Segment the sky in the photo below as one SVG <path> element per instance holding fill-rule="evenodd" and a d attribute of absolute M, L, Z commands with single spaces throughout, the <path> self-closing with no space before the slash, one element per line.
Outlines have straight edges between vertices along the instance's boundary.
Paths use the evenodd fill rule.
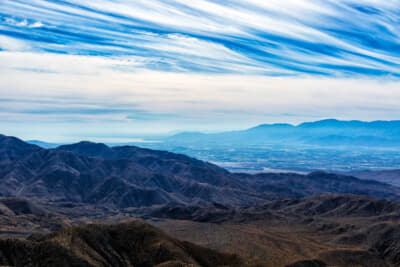
<path fill-rule="evenodd" d="M 195 0 L 134 0 L 92 0 L 88 1 L 66 0 L 51 1 L 39 0 L 0 0 L 0 133 L 26 138 L 58 142 L 73 141 L 81 139 L 126 141 L 183 131 L 212 132 L 247 128 L 261 123 L 313 121 L 326 118 L 370 120 L 392 120 L 400 118 L 400 0 L 270 0 L 266 1 L 250 0 Z"/>

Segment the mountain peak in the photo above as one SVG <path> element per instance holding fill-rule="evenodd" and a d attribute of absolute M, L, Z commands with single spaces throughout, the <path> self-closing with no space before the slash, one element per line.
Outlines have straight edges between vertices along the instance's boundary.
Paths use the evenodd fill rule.
<path fill-rule="evenodd" d="M 79 147 L 77 146 L 84 147 L 82 146 L 89 147 L 101 147 L 105 148 L 106 146 L 108 149 L 108 146 L 103 143 L 98 143 L 84 140 L 73 144 L 59 146 L 62 147 L 66 147 L 68 146 L 73 147 L 71 146 Z"/>
<path fill-rule="evenodd" d="M 41 148 L 40 147 L 35 145 L 29 144 L 15 137 L 7 136 L 0 134 L 0 165 L 9 163 L 33 152 L 41 150 Z"/>
<path fill-rule="evenodd" d="M 356 122 L 362 122 L 360 121 L 343 121 L 335 119 L 323 119 L 325 120 L 320 120 L 312 122 L 305 122 L 298 125 L 297 127 L 302 128 L 324 127 L 329 127 L 336 126 L 334 127 L 350 124 Z"/>
<path fill-rule="evenodd" d="M 102 143 L 96 143 L 88 141 L 80 141 L 80 142 L 73 144 L 66 145 L 62 145 L 56 148 L 57 150 L 61 150 L 70 151 L 78 154 L 82 154 L 91 157 L 100 157 L 104 156 L 104 157 L 112 153 L 112 149 L 106 145 Z"/>

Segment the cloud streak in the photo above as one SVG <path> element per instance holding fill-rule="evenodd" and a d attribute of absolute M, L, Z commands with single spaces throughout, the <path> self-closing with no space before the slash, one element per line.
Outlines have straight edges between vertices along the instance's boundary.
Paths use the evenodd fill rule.
<path fill-rule="evenodd" d="M 354 75 L 377 76 L 399 76 L 400 32 L 398 25 L 400 21 L 400 1 L 388 1 L 382 2 L 367 0 L 358 1 L 346 0 L 259 1 L 255 0 L 242 1 L 230 0 L 221 2 L 209 0 L 189 1 L 179 0 L 167 1 L 159 0 L 133 1 L 121 0 L 117 1 L 97 0 L 92 1 L 60 0 L 56 1 L 34 0 L 30 1 L 12 0 L 3 0 L 1 5 L 0 22 L 0 35 L 26 41 L 35 51 L 81 55 L 124 57 L 133 56 L 143 58 L 143 68 L 154 70 L 189 72 L 258 74 L 275 76 L 309 74 L 327 76 L 349 76 Z"/>
<path fill-rule="evenodd" d="M 105 119 L 123 121 L 132 119 L 161 120 L 168 119 L 167 124 L 172 120 L 184 122 L 216 121 L 235 122 L 239 124 L 254 123 L 271 118 L 276 121 L 283 114 L 297 114 L 297 118 L 290 118 L 298 122 L 302 118 L 310 119 L 317 113 L 319 118 L 329 116 L 345 118 L 357 118 L 366 120 L 384 118 L 393 119 L 399 116 L 398 104 L 400 100 L 399 82 L 395 80 L 381 81 L 370 78 L 364 78 L 302 77 L 275 77 L 255 75 L 188 73 L 166 72 L 140 69 L 133 72 L 124 69 L 135 62 L 96 57 L 45 53 L 40 54 L 21 52 L 1 52 L 0 57 L 0 91 L 7 96 L 0 99 L 2 103 L 0 111 L 22 115 L 37 121 L 56 121 L 61 117 L 79 118 L 82 114 L 82 122 L 86 122 L 89 115 L 95 120 L 101 121 Z M 32 70 L 24 68 L 27 64 Z M 1 118 L 12 120 L 9 116 Z M 249 117 L 255 118 L 251 123 Z"/>

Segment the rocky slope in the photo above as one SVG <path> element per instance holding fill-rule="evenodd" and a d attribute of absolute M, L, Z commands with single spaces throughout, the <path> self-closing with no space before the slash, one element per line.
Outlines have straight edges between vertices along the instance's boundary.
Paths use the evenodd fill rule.
<path fill-rule="evenodd" d="M 230 266 L 250 266 L 250 264 L 236 256 L 219 252 L 198 246 L 188 242 L 183 242 L 171 237 L 158 229 L 147 224 L 138 221 L 134 221 L 129 223 L 109 225 L 88 225 L 64 229 L 49 235 L 32 237 L 27 240 L 0 240 L 0 265 L 7 265 L 19 267 L 40 266 L 53 266 L 57 267 L 72 266 L 98 267 L 103 266 L 136 266 L 151 267 L 155 266 L 162 267 L 200 266 L 207 267 Z"/>
<path fill-rule="evenodd" d="M 355 195 L 323 195 L 314 197 L 273 201 L 267 203 L 246 208 L 229 207 L 217 205 L 213 205 L 201 207 L 172 205 L 141 209 L 142 217 L 148 220 L 152 218 L 163 218 L 162 222 L 155 219 L 154 223 L 177 237 L 215 248 L 236 253 L 263 262 L 265 266 L 340 266 L 387 267 L 400 265 L 400 204 L 390 201 Z"/>

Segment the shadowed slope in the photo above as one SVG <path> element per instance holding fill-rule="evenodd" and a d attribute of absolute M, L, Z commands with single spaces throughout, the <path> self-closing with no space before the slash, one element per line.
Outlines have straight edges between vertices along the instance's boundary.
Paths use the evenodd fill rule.
<path fill-rule="evenodd" d="M 79 203 L 100 204 L 119 208 L 145 206 L 171 202 L 190 203 L 214 201 L 240 205 L 244 203 L 254 203 L 265 200 L 265 196 L 256 193 L 247 185 L 238 180 L 225 170 L 214 165 L 182 155 L 160 151 L 156 151 L 134 147 L 123 147 L 111 148 L 103 144 L 98 144 L 87 142 L 82 142 L 73 145 L 62 146 L 57 150 L 47 150 L 26 144 L 27 152 L 18 157 L 14 157 L 1 172 L 0 181 L 0 196 L 13 196 L 44 199 L 54 201 L 66 201 Z M 11 141 L 16 141 L 18 146 L 24 145 L 21 140 L 0 136 L 0 140 L 8 144 L 3 150 L 13 152 L 14 148 Z"/>
<path fill-rule="evenodd" d="M 36 145 L 32 145 L 25 142 L 17 138 L 3 135 L 0 134 L 0 166 L 5 166 L 23 157 L 24 156 L 34 152 L 39 151 L 42 149 Z"/>
<path fill-rule="evenodd" d="M 153 150 L 131 146 L 109 147 L 103 144 L 84 141 L 79 143 L 68 145 L 64 145 L 57 148 L 57 150 L 70 151 L 84 156 L 118 160 L 131 160 L 136 162 L 144 167 L 157 172 L 162 173 L 167 176 L 178 176 L 187 179 L 194 180 L 198 182 L 211 184 L 217 186 L 228 186 L 234 188 L 245 188 L 240 182 L 232 179 L 226 170 L 215 165 L 189 157 L 185 155 L 173 153 L 165 151 Z"/>
<path fill-rule="evenodd" d="M 111 225 L 91 225 L 69 228 L 31 241 L 13 240 L 0 240 L 0 264 L 4 265 L 25 266 L 55 266 L 59 267 L 66 266 L 140 266 L 144 267 L 161 266 L 202 266 L 206 267 L 229 266 L 250 266 L 241 259 L 233 255 L 221 253 L 186 242 L 182 242 L 169 236 L 156 228 L 141 222 L 135 221 L 130 223 Z"/>
<path fill-rule="evenodd" d="M 400 170 L 396 169 L 394 170 L 362 170 L 345 173 L 347 175 L 351 175 L 361 179 L 375 180 L 396 186 L 400 186 Z"/>
<path fill-rule="evenodd" d="M 270 199 L 277 199 L 303 197 L 328 193 L 343 194 L 351 194 L 366 195 L 378 198 L 383 198 L 395 200 L 399 200 L 400 192 L 400 188 L 376 181 L 372 180 L 362 180 L 352 176 L 341 175 L 323 172 L 314 172 L 307 175 L 304 175 L 292 173 L 262 173 L 254 175 L 244 174 L 237 174 L 241 179 L 252 186 L 259 191 L 271 192 Z"/>

